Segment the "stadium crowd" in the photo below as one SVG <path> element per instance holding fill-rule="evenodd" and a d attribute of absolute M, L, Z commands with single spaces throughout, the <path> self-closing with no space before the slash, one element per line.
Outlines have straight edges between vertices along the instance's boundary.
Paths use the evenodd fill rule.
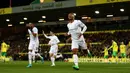
<path fill-rule="evenodd" d="M 111 46 L 109 45 L 111 45 L 111 41 L 112 39 L 116 41 L 118 44 L 119 47 L 121 41 L 125 42 L 125 46 L 126 45 L 128 46 L 127 51 L 127 57 L 129 57 L 130 55 L 129 43 L 130 39 L 130 31 L 118 31 L 100 32 L 96 31 L 98 32 L 85 33 L 84 36 L 86 40 L 88 49 L 89 49 L 93 57 L 95 56 L 96 57 L 103 57 L 103 54 L 100 52 L 103 51 L 103 45 Z M 22 59 L 23 61 L 24 59 L 26 60 L 27 59 L 27 55 L 26 55 L 28 50 L 27 47 L 28 49 L 28 44 L 29 40 L 27 35 L 27 37 L 25 37 L 22 35 L 16 35 L 12 36 L 8 38 L 7 37 L 6 43 L 10 45 L 10 49 L 8 51 L 8 56 L 11 56 L 15 59 L 14 60 Z M 46 39 L 45 38 L 45 37 L 41 35 L 39 36 L 40 40 L 40 52 L 44 57 L 45 55 L 45 59 L 49 59 L 47 58 L 48 56 L 49 46 L 43 44 L 48 44 L 46 43 L 50 40 Z M 70 45 L 63 45 L 59 46 L 59 52 L 63 54 L 64 56 L 68 58 L 69 57 L 71 56 L 67 56 L 66 53 L 68 54 L 71 50 L 70 47 L 71 49 Z M 59 39 L 60 39 L 61 43 L 60 41 L 61 45 L 63 43 L 65 44 L 67 39 L 70 37 L 66 37 L 63 35 L 62 34 L 60 35 L 57 34 Z M 111 50 L 110 49 L 109 54 L 111 54 Z M 109 55 L 110 57 L 112 56 L 110 55 Z M 66 42 L 69 43 L 71 42 Z M 82 57 L 82 52 L 81 55 Z"/>

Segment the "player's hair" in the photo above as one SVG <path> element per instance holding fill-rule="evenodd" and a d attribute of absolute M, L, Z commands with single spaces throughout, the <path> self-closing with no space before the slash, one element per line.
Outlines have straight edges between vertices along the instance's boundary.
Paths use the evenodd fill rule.
<path fill-rule="evenodd" d="M 54 34 L 56 34 L 54 32 L 50 31 L 51 32 Z"/>
<path fill-rule="evenodd" d="M 75 19 L 75 16 L 73 12 L 68 13 L 71 14 L 72 14 Z"/>

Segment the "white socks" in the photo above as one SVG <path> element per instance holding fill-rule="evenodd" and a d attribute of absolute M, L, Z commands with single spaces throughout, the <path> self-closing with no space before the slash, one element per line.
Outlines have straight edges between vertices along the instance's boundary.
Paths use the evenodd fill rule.
<path fill-rule="evenodd" d="M 87 48 L 87 52 L 90 53 L 90 52 Z"/>
<path fill-rule="evenodd" d="M 32 64 L 32 54 L 29 50 L 28 55 L 29 64 Z"/>
<path fill-rule="evenodd" d="M 77 54 L 74 54 L 73 56 L 73 60 L 75 65 L 78 66 L 78 58 Z"/>
<path fill-rule="evenodd" d="M 32 54 L 33 62 L 35 62 L 35 52 L 33 50 Z"/>
<path fill-rule="evenodd" d="M 51 58 L 52 65 L 55 65 L 55 59 L 53 55 Z"/>

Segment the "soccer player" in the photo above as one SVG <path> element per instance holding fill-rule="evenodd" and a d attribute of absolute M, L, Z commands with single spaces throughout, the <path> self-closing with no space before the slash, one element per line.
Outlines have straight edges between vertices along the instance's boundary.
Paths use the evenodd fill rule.
<path fill-rule="evenodd" d="M 112 39 L 112 44 L 109 48 L 108 51 L 109 49 L 113 49 L 112 56 L 112 60 L 116 60 L 117 63 L 118 59 L 118 55 L 117 57 L 118 51 L 118 47 L 117 43 L 113 40 Z"/>
<path fill-rule="evenodd" d="M 69 23 L 67 25 L 69 31 L 68 32 L 66 35 L 71 35 L 72 44 L 71 47 L 73 54 L 73 58 L 74 64 L 73 68 L 77 70 L 79 70 L 78 61 L 78 56 L 77 54 L 78 52 L 79 47 L 80 45 L 82 49 L 87 50 L 87 47 L 83 34 L 87 29 L 86 25 L 79 20 L 75 20 L 75 16 L 74 13 L 69 13 L 68 15 Z"/>
<path fill-rule="evenodd" d="M 8 48 L 9 50 L 9 45 L 7 44 L 3 41 L 1 45 L 1 56 L 3 60 L 5 60 L 7 53 Z"/>
<path fill-rule="evenodd" d="M 49 53 L 52 64 L 51 66 L 55 66 L 55 60 L 58 50 L 58 43 L 60 42 L 58 38 L 54 33 L 50 31 L 50 36 L 47 36 L 44 32 L 43 30 L 43 34 L 46 38 L 50 39 L 50 40 L 48 44 L 51 46 L 50 49 Z"/>
<path fill-rule="evenodd" d="M 122 61 L 125 62 L 126 62 L 126 46 L 123 41 L 122 43 L 121 41 L 120 49 L 121 57 L 123 58 Z"/>
<path fill-rule="evenodd" d="M 108 49 L 105 45 L 104 48 L 104 52 L 103 50 L 105 62 L 108 62 Z"/>
<path fill-rule="evenodd" d="M 36 54 L 35 53 L 38 48 L 39 44 L 38 33 L 38 29 L 33 25 L 35 24 L 29 23 L 31 24 L 27 24 L 28 30 L 28 32 L 30 36 L 30 40 L 28 50 L 29 50 L 28 55 L 29 63 L 27 67 L 32 67 L 32 58 L 34 61 Z M 42 60 L 43 62 L 43 57 L 40 56 L 40 54 L 38 55 Z"/>

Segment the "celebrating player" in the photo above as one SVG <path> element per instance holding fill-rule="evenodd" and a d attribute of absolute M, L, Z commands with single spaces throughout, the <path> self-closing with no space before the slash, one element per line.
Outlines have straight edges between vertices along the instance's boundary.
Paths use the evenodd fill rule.
<path fill-rule="evenodd" d="M 37 50 L 39 46 L 38 32 L 38 29 L 33 25 L 35 24 L 29 23 L 31 24 L 27 24 L 28 29 L 29 27 L 28 32 L 30 36 L 30 40 L 28 50 L 29 50 L 28 54 L 29 64 L 27 67 L 32 67 L 32 59 L 35 60 L 35 56 L 37 55 L 38 56 L 42 59 L 43 62 L 43 57 L 41 57 L 41 55 L 37 53 L 36 55 L 35 52 L 37 51 Z"/>
<path fill-rule="evenodd" d="M 43 30 L 43 32 L 44 36 L 49 39 L 50 39 L 49 43 L 48 43 L 51 47 L 50 48 L 50 52 L 49 50 L 50 57 L 52 64 L 51 66 L 55 66 L 55 60 L 58 50 L 58 43 L 60 42 L 58 38 L 54 33 L 50 31 L 50 36 L 47 36 L 44 32 Z"/>
<path fill-rule="evenodd" d="M 121 41 L 120 49 L 121 57 L 123 58 L 122 61 L 125 62 L 126 62 L 126 46 L 123 41 L 122 43 Z"/>
<path fill-rule="evenodd" d="M 112 39 L 112 44 L 109 48 L 108 51 L 109 49 L 113 49 L 112 56 L 112 60 L 116 60 L 117 63 L 118 59 L 118 55 L 117 57 L 118 51 L 118 47 L 117 43 L 113 40 Z"/>
<path fill-rule="evenodd" d="M 79 20 L 75 20 L 75 18 L 74 13 L 69 13 L 68 15 L 69 23 L 67 25 L 69 31 L 68 31 L 67 35 L 71 35 L 72 44 L 71 48 L 73 53 L 73 60 L 75 65 L 73 67 L 74 69 L 79 70 L 78 61 L 78 55 L 77 57 L 78 50 L 80 45 L 82 49 L 87 50 L 87 48 L 85 40 L 83 34 L 87 29 L 86 25 Z M 82 27 L 83 29 L 81 32 Z"/>

